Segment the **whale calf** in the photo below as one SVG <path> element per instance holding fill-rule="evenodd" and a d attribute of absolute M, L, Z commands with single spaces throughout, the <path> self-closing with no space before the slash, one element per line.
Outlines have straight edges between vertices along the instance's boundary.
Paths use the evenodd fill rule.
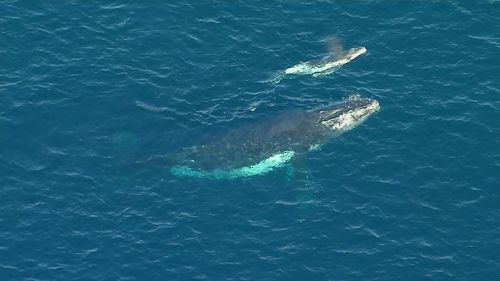
<path fill-rule="evenodd" d="M 322 59 L 318 60 L 300 63 L 288 68 L 283 71 L 279 72 L 271 81 L 275 83 L 279 83 L 286 75 L 311 75 L 315 77 L 331 74 L 337 70 L 342 66 L 348 63 L 363 54 L 368 50 L 364 47 L 359 47 L 357 48 L 352 48 L 346 52 L 342 51 L 333 55 L 332 54 Z"/>
<path fill-rule="evenodd" d="M 273 118 L 230 131 L 211 142 L 191 147 L 185 148 L 173 157 L 173 164 L 170 170 L 173 175 L 180 177 L 187 177 L 211 179 L 233 179 L 266 174 L 277 168 L 284 166 L 298 155 L 318 149 L 330 139 L 352 129 L 362 123 L 371 115 L 379 110 L 379 103 L 374 99 L 352 96 L 352 97 L 324 107 L 311 110 L 292 110 L 281 114 Z"/>
<path fill-rule="evenodd" d="M 353 48 L 339 58 L 332 59 L 328 58 L 316 61 L 301 63 L 286 69 L 284 74 L 309 75 L 317 76 L 323 73 L 330 71 L 343 65 L 351 61 L 362 54 L 366 53 L 366 48 L 362 47 L 357 48 Z"/>

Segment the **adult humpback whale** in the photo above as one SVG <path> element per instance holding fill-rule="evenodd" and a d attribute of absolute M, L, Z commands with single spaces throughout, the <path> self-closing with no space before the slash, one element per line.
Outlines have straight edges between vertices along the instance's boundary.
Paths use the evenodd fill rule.
<path fill-rule="evenodd" d="M 189 177 L 213 179 L 232 179 L 264 174 L 284 165 L 294 157 L 300 154 L 317 149 L 331 138 L 355 127 L 367 119 L 370 115 L 379 110 L 379 104 L 375 99 L 362 98 L 358 96 L 354 96 L 340 102 L 321 108 L 309 111 L 297 110 L 286 112 L 276 117 L 263 122 L 235 130 L 212 142 L 197 146 L 185 148 L 173 158 L 175 164 L 171 169 L 172 174 L 182 177 Z"/>
<path fill-rule="evenodd" d="M 342 66 L 353 60 L 367 51 L 365 47 L 352 48 L 346 52 L 342 51 L 340 44 L 335 49 L 335 53 L 331 53 L 326 57 L 322 59 L 318 60 L 300 63 L 284 70 L 279 73 L 271 80 L 275 83 L 279 83 L 286 75 L 311 75 L 315 77 L 331 74 L 337 70 Z"/>

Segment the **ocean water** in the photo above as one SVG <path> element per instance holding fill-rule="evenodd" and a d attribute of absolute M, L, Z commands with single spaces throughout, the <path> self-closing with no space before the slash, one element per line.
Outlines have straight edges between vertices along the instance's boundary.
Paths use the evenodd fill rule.
<path fill-rule="evenodd" d="M 483 280 L 500 280 L 500 3 L 493 1 L 190 1 L 116 2 L 51 1 L 30 2 L 14 0 L 0 2 L 0 233 L 0 280 Z M 150 160 L 238 126 L 294 108 L 311 109 L 355 94 L 379 100 L 382 109 L 360 126 L 311 153 L 293 172 L 302 176 L 290 177 L 290 169 L 278 169 L 264 176 L 218 181 L 174 177 L 167 167 Z M 303 76 L 284 79 L 278 85 L 267 82 L 276 72 L 301 62 L 320 58 L 326 54 L 325 38 L 341 38 L 345 48 L 364 46 L 369 51 L 331 75 L 320 77 Z"/>

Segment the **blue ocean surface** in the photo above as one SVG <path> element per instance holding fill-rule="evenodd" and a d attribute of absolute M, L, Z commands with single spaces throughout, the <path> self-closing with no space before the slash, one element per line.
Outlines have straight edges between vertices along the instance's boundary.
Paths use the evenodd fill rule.
<path fill-rule="evenodd" d="M 205 1 L 7 1 L 0 2 L 0 280 L 418 280 L 500 280 L 500 2 L 494 1 Z M 360 126 L 336 138 L 304 158 L 303 163 L 277 169 L 264 175 L 228 180 L 181 178 L 171 175 L 169 166 L 155 160 L 223 133 L 291 109 L 313 109 L 355 94 L 379 101 L 381 109 Z M 326 38 L 339 38 L 346 49 L 364 46 L 369 51 L 326 77 L 294 76 L 273 84 L 268 82 L 277 72 L 301 62 L 319 59 L 327 54 Z"/>

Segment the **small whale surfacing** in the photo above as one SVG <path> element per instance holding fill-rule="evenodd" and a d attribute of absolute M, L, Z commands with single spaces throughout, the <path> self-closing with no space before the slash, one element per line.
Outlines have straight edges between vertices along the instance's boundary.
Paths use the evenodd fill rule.
<path fill-rule="evenodd" d="M 322 108 L 311 110 L 293 110 L 261 122 L 235 130 L 231 131 L 212 142 L 184 149 L 174 157 L 175 161 L 170 170 L 173 175 L 180 177 L 188 177 L 218 180 L 225 179 L 235 179 L 266 174 L 289 163 L 297 155 L 318 149 L 330 139 L 356 127 L 381 108 L 377 100 L 353 96 L 349 98 Z"/>
<path fill-rule="evenodd" d="M 307 75 L 312 74 L 313 76 L 318 74 L 341 66 L 347 63 L 366 52 L 366 48 L 362 47 L 358 48 L 354 48 L 350 50 L 344 57 L 336 60 L 331 61 L 330 59 L 324 59 L 318 62 L 308 62 L 299 64 L 286 69 L 284 74 L 288 74 Z"/>
<path fill-rule="evenodd" d="M 320 60 L 301 63 L 288 68 L 283 71 L 276 76 L 272 81 L 278 83 L 287 75 L 311 75 L 314 77 L 322 76 L 330 74 L 334 72 L 344 65 L 348 63 L 364 53 L 368 50 L 364 47 L 359 47 L 357 48 L 353 48 L 346 52 L 343 52 L 335 56 L 331 55 L 327 57 Z"/>

